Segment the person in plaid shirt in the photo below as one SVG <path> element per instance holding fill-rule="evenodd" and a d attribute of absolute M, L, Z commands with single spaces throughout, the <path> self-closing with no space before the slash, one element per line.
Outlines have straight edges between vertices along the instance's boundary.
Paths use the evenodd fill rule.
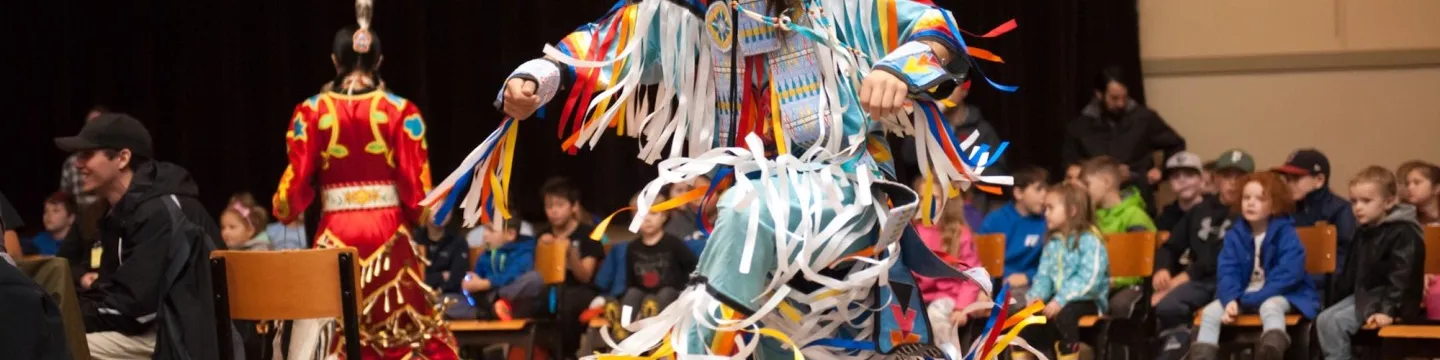
<path fill-rule="evenodd" d="M 74 164 L 76 160 L 74 155 L 70 155 L 62 165 L 61 181 L 59 190 L 74 196 L 81 207 L 93 203 L 96 199 L 94 195 L 83 194 L 81 187 L 81 176 Z M 87 122 L 109 111 L 106 107 L 97 105 L 89 110 L 85 118 Z"/>

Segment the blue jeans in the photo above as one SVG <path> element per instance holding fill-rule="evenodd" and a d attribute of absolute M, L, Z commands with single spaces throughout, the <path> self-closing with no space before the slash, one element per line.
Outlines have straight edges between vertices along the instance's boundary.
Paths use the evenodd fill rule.
<path fill-rule="evenodd" d="M 1196 343 L 1214 345 L 1218 344 L 1220 330 L 1224 313 L 1224 305 L 1217 300 L 1207 305 L 1202 312 L 1200 328 Z M 1259 313 L 1264 331 L 1277 330 L 1284 330 L 1286 326 L 1285 315 L 1290 311 L 1290 305 L 1284 297 L 1277 296 L 1266 299 L 1259 308 Z"/>
<path fill-rule="evenodd" d="M 1357 317 L 1354 296 L 1350 296 L 1323 311 L 1316 320 L 1318 336 L 1325 359 L 1352 359 L 1351 336 L 1357 332 L 1361 325 L 1361 319 Z"/>

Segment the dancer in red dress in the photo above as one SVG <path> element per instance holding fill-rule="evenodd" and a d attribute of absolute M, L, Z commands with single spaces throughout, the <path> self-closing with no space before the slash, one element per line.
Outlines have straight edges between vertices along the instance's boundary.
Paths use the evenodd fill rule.
<path fill-rule="evenodd" d="M 424 123 L 417 105 L 388 91 L 377 74 L 381 56 L 380 40 L 369 28 L 370 1 L 362 0 L 357 5 L 359 25 L 341 29 L 334 39 L 332 56 L 338 75 L 323 91 L 296 106 L 286 138 L 290 164 L 283 175 L 274 198 L 274 216 L 283 223 L 293 223 L 318 196 L 323 209 L 315 243 L 317 248 L 356 247 L 362 260 L 360 318 L 361 339 L 364 359 L 457 359 L 455 341 L 444 325 L 436 292 L 424 285 L 422 258 L 412 244 L 410 226 L 423 218 L 417 203 L 431 188 Z M 328 332 L 334 340 L 325 348 L 330 355 L 340 353 L 344 341 L 336 325 Z M 308 336 L 299 324 L 292 339 Z"/>

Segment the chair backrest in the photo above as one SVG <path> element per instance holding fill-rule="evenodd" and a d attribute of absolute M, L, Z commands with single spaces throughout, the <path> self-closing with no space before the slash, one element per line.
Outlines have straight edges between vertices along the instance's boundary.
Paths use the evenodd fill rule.
<path fill-rule="evenodd" d="M 1147 231 L 1145 232 L 1133 232 L 1105 234 L 1106 246 L 1110 268 L 1110 277 L 1148 277 L 1152 275 L 1154 268 L 1154 256 L 1156 245 L 1156 232 Z"/>
<path fill-rule="evenodd" d="M 1426 255 L 1424 271 L 1428 274 L 1440 274 L 1440 226 L 1424 226 L 1424 239 Z"/>
<path fill-rule="evenodd" d="M 469 247 L 468 250 L 469 259 L 471 266 L 471 271 L 476 271 L 475 265 L 478 265 L 478 260 L 483 253 L 487 249 L 484 247 Z"/>
<path fill-rule="evenodd" d="M 1004 274 L 1006 238 L 1004 233 L 996 233 L 994 234 L 978 234 L 972 237 L 981 264 L 992 277 L 999 277 Z"/>
<path fill-rule="evenodd" d="M 236 251 L 222 250 L 211 253 L 211 259 L 223 259 L 229 311 L 231 319 L 252 320 L 289 320 L 315 318 L 338 318 L 344 316 L 344 300 L 358 304 L 359 290 L 351 291 L 357 296 L 343 300 L 340 261 L 342 254 L 349 254 L 352 269 L 350 273 L 355 279 L 349 284 L 358 288 L 359 265 L 360 261 L 354 248 L 342 248 L 276 251 Z"/>
<path fill-rule="evenodd" d="M 540 274 L 545 284 L 559 284 L 565 281 L 566 258 L 570 242 L 567 240 L 555 240 L 547 242 L 537 242 L 535 250 L 535 270 Z"/>
<path fill-rule="evenodd" d="M 1171 235 L 1169 231 L 1158 231 L 1156 234 L 1156 247 L 1157 249 L 1163 246 L 1169 239 Z"/>
<path fill-rule="evenodd" d="M 1334 273 L 1336 269 L 1337 233 L 1335 225 L 1321 222 L 1311 226 L 1299 227 L 1295 228 L 1301 243 L 1306 252 L 1306 271 L 1311 274 L 1329 274 Z"/>

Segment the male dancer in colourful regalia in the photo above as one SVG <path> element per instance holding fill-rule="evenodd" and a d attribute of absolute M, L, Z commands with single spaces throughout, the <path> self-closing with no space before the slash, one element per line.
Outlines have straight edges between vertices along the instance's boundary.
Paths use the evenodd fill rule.
<path fill-rule="evenodd" d="M 500 218 L 507 212 L 505 198 L 517 119 L 525 119 L 556 96 L 564 84 L 572 88 L 562 110 L 560 131 L 571 130 L 563 145 L 570 151 L 595 142 L 606 128 L 645 140 L 639 156 L 649 162 L 661 159 L 658 177 L 642 190 L 632 231 L 648 212 L 663 211 L 715 192 L 707 186 L 657 205 L 653 200 L 662 186 L 709 174 L 715 183 L 735 183 L 719 198 L 717 220 L 688 290 L 659 315 L 627 326 L 635 333 L 614 347 L 619 354 L 780 358 L 796 351 L 815 358 L 852 358 L 880 354 L 958 357 L 958 346 L 934 342 L 911 272 L 934 277 L 970 276 L 989 288 L 989 278 L 979 266 L 962 273 L 938 260 L 906 226 L 917 210 L 932 220 L 945 200 L 972 183 L 1009 184 L 1009 177 L 979 175 L 1004 150 L 957 141 L 971 134 L 950 134 L 937 104 L 965 78 L 972 58 L 999 60 L 991 53 L 966 46 L 949 12 L 926 3 L 906 0 L 647 0 L 619 2 L 602 20 L 583 26 L 513 72 L 495 102 L 510 118 L 424 201 L 442 219 L 459 204 L 468 225 Z M 921 169 L 927 180 L 919 195 L 894 181 L 894 171 L 884 131 L 916 135 Z M 996 36 L 1014 26 L 1008 23 L 983 37 Z M 654 95 L 637 88 L 641 85 L 655 85 Z"/>

